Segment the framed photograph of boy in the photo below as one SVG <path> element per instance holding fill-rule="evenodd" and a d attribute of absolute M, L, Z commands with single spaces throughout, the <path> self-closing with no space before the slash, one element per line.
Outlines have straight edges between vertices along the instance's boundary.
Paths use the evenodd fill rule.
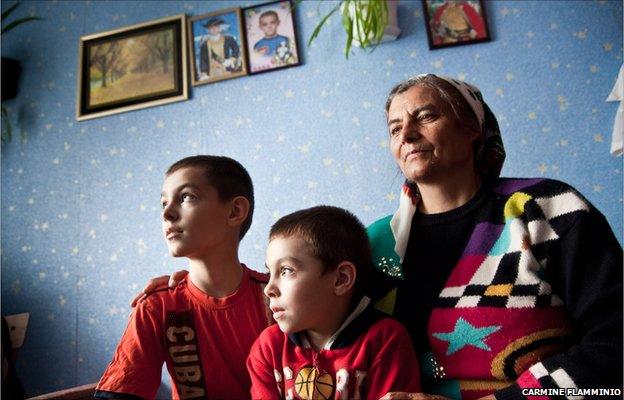
<path fill-rule="evenodd" d="M 263 72 L 300 65 L 300 60 L 295 23 L 294 9 L 290 0 L 282 0 L 244 8 L 243 12 L 250 74 Z"/>
<path fill-rule="evenodd" d="M 482 0 L 422 0 L 425 22 L 429 45 L 429 49 L 435 49 L 460 45 L 490 41 L 490 37 L 484 5 Z"/>
<path fill-rule="evenodd" d="M 247 64 L 244 56 L 245 42 L 242 27 L 241 9 L 237 8 L 231 8 L 189 18 L 188 29 L 188 37 L 192 67 L 192 77 L 193 85 L 200 85 L 213 82 L 247 75 Z"/>
<path fill-rule="evenodd" d="M 188 86 L 185 26 L 186 18 L 183 14 L 125 27 L 110 31 L 80 37 L 79 52 L 78 89 L 76 109 L 76 116 L 79 121 L 188 99 Z"/>

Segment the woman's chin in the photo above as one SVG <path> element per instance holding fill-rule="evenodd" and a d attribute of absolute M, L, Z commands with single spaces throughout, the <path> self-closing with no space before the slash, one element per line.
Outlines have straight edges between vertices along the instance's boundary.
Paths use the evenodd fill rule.
<path fill-rule="evenodd" d="M 401 170 L 406 179 L 413 182 L 417 182 L 428 176 L 431 172 L 431 163 L 427 162 L 424 160 L 412 159 L 403 164 Z"/>
<path fill-rule="evenodd" d="M 412 182 L 417 183 L 422 182 L 426 180 L 430 174 L 429 168 L 416 167 L 418 168 L 408 168 L 405 172 L 404 170 L 404 175 L 406 179 Z"/>

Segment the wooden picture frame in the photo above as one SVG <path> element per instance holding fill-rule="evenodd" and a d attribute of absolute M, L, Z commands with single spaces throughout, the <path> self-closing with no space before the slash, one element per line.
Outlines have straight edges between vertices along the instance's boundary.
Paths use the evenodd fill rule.
<path fill-rule="evenodd" d="M 222 80 L 234 78 L 247 75 L 247 63 L 245 55 L 245 41 L 243 29 L 241 8 L 231 8 L 216 12 L 200 15 L 188 19 L 188 39 L 193 85 L 200 85 Z"/>
<path fill-rule="evenodd" d="M 254 74 L 301 65 L 297 35 L 297 31 L 293 3 L 289 0 L 280 0 L 252 6 L 243 9 L 244 29 L 245 34 L 247 59 L 249 64 L 249 74 Z"/>
<path fill-rule="evenodd" d="M 491 41 L 490 37 L 483 0 L 422 0 L 422 4 L 429 46 L 430 49 L 435 49 Z"/>
<path fill-rule="evenodd" d="M 145 108 L 188 99 L 188 86 L 185 25 L 187 20 L 184 14 L 133 25 L 105 32 L 80 37 L 79 52 L 78 89 L 76 111 L 76 116 L 79 121 Z"/>

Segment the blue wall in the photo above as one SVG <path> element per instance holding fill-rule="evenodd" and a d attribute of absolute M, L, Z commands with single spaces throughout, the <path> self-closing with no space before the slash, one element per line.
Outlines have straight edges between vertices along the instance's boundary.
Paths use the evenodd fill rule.
<path fill-rule="evenodd" d="M 622 242 L 622 159 L 608 155 L 616 103 L 605 103 L 622 63 L 622 1 L 488 1 L 486 6 L 493 42 L 429 51 L 420 1 L 402 1 L 399 6 L 401 37 L 367 54 L 357 51 L 345 62 L 340 21 L 335 17 L 310 48 L 304 45 L 318 20 L 316 2 L 303 2 L 297 13 L 300 43 L 304 51 L 303 66 L 196 87 L 188 101 L 81 122 L 74 120 L 79 36 L 177 14 L 195 15 L 252 2 L 146 1 L 24 1 L 17 14 L 34 13 L 45 20 L 20 27 L 2 39 L 2 55 L 20 59 L 24 66 L 19 97 L 3 104 L 11 109 L 17 138 L 1 147 L 2 314 L 30 312 L 31 320 L 17 366 L 28 392 L 34 394 L 97 380 L 110 359 L 130 312 L 128 301 L 151 277 L 180 269 L 186 262 L 169 258 L 160 230 L 159 193 L 165 168 L 179 158 L 198 153 L 224 154 L 240 160 L 248 169 L 256 185 L 257 207 L 253 226 L 241 246 L 242 260 L 260 270 L 269 226 L 279 215 L 323 202 L 351 209 L 367 224 L 397 208 L 401 176 L 389 153 L 383 110 L 386 92 L 398 81 L 425 71 L 461 77 L 479 86 L 500 122 L 509 155 L 502 174 L 509 176 L 544 176 L 571 182 L 605 214 Z"/>

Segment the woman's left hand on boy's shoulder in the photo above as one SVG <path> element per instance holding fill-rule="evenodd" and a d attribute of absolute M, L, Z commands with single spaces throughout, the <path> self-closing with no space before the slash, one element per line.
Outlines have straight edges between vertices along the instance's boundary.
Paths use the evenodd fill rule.
<path fill-rule="evenodd" d="M 131 307 L 135 307 L 138 303 L 144 299 L 150 294 L 157 290 L 158 288 L 166 286 L 173 288 L 177 286 L 189 272 L 185 270 L 175 271 L 172 275 L 165 275 L 158 277 L 150 279 L 147 284 L 140 293 L 135 296 L 131 302 Z"/>

